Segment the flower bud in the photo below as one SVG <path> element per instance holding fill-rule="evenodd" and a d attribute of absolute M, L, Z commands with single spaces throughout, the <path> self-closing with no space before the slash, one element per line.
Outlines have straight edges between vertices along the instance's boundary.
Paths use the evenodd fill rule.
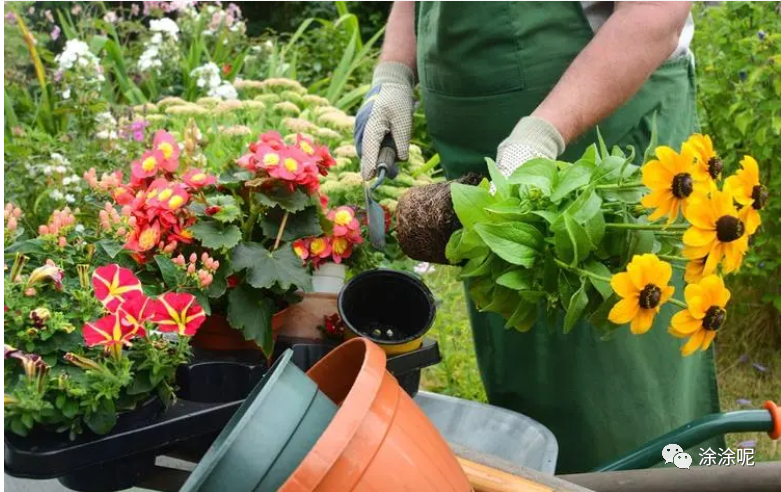
<path fill-rule="evenodd" d="M 197 257 L 196 253 L 192 253 L 189 258 L 189 262 L 194 264 L 197 260 Z"/>
<path fill-rule="evenodd" d="M 187 269 L 187 273 L 190 274 L 194 274 L 195 272 L 195 265 L 192 263 L 188 265 Z"/>
<path fill-rule="evenodd" d="M 61 236 L 58 239 L 58 246 L 62 248 L 64 248 L 66 245 L 67 247 L 67 240 L 65 237 Z"/>

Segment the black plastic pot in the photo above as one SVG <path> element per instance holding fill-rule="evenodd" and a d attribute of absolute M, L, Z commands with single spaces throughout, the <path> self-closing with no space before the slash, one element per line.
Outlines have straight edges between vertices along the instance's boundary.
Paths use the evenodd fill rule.
<path fill-rule="evenodd" d="M 354 277 L 339 293 L 337 304 L 338 312 L 346 327 L 354 335 L 368 338 L 382 347 L 388 355 L 396 355 L 419 348 L 423 336 L 433 325 L 436 312 L 436 303 L 433 295 L 423 282 L 413 275 L 397 271 L 380 269 L 366 271 Z"/>

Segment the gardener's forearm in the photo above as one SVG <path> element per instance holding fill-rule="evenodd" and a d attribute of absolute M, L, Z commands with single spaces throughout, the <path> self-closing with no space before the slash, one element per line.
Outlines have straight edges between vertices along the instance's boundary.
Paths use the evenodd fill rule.
<path fill-rule="evenodd" d="M 386 27 L 385 38 L 380 59 L 383 62 L 395 62 L 402 63 L 408 66 L 416 73 L 416 44 L 414 28 L 414 2 L 410 1 L 396 1 L 393 5 Z"/>
<path fill-rule="evenodd" d="M 559 130 L 567 143 L 612 113 L 637 92 L 652 73 L 657 68 L 674 52 L 691 7 L 691 2 L 617 2 L 615 11 L 597 32 L 594 38 L 572 63 L 555 87 L 533 114 L 548 121 Z"/>

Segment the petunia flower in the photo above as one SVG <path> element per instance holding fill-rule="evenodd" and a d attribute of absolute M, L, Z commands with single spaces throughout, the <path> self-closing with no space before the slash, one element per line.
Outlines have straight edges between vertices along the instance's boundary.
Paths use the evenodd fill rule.
<path fill-rule="evenodd" d="M 106 351 L 116 347 L 131 346 L 130 340 L 138 336 L 144 336 L 143 328 L 138 325 L 126 324 L 122 323 L 122 317 L 119 312 L 114 312 L 96 321 L 83 325 L 82 332 L 85 342 L 88 347 L 103 346 Z"/>
<path fill-rule="evenodd" d="M 333 236 L 345 236 L 359 230 L 360 224 L 355 215 L 355 211 L 351 207 L 345 206 L 341 206 L 327 213 L 327 218 L 333 222 Z"/>
<path fill-rule="evenodd" d="M 761 223 L 759 211 L 765 207 L 769 196 L 768 189 L 760 183 L 759 169 L 756 160 L 750 156 L 744 156 L 740 162 L 742 169 L 738 170 L 734 175 L 727 178 L 724 184 L 724 191 L 732 195 L 735 201 L 742 206 L 740 217 L 744 222 L 749 235 L 754 234 Z"/>
<path fill-rule="evenodd" d="M 176 332 L 181 336 L 193 336 L 201 325 L 205 320 L 205 312 L 197 302 L 194 295 L 186 293 L 177 293 L 169 292 L 159 297 L 156 306 L 152 321 L 158 325 L 158 329 L 163 332 Z"/>
<path fill-rule="evenodd" d="M 707 184 L 701 180 L 701 176 L 696 172 L 694 147 L 684 143 L 680 155 L 669 147 L 664 146 L 658 147 L 655 151 L 657 159 L 649 162 L 642 168 L 643 184 L 652 191 L 641 199 L 641 203 L 645 208 L 656 209 L 649 217 L 650 222 L 668 216 L 667 224 L 674 222 L 677 218 L 681 209 L 685 211 L 690 198 L 706 193 L 708 189 Z"/>
<path fill-rule="evenodd" d="M 169 172 L 174 172 L 178 168 L 180 151 L 179 145 L 171 134 L 164 130 L 158 130 L 155 135 L 153 141 L 153 150 L 161 152 L 163 158 L 162 167 Z"/>
<path fill-rule="evenodd" d="M 45 281 L 51 281 L 57 290 L 62 290 L 63 288 L 62 280 L 64 275 L 62 270 L 54 264 L 47 262 L 48 263 L 33 270 L 29 277 L 26 285 L 28 288 Z"/>
<path fill-rule="evenodd" d="M 716 275 L 710 275 L 702 279 L 699 283 L 687 285 L 684 292 L 687 308 L 674 315 L 671 321 L 670 333 L 679 338 L 689 338 L 688 342 L 681 349 L 683 356 L 688 356 L 699 350 L 707 350 L 726 319 L 727 312 L 725 308 L 731 296 L 730 291 L 725 288 L 722 278 Z"/>
<path fill-rule="evenodd" d="M 618 296 L 622 298 L 609 312 L 608 319 L 615 324 L 631 323 L 630 328 L 633 334 L 640 335 L 645 333 L 652 327 L 655 314 L 659 313 L 661 306 L 667 302 L 674 293 L 675 288 L 668 285 L 672 275 L 672 268 L 670 264 L 662 261 L 655 255 L 651 254 L 634 255 L 632 260 L 627 266 L 627 271 L 612 275 L 611 286 Z"/>
<path fill-rule="evenodd" d="M 133 178 L 140 180 L 155 176 L 162 167 L 165 161 L 163 153 L 158 150 L 154 151 L 148 151 L 143 154 L 139 160 L 134 161 L 131 165 L 131 170 Z"/>
<path fill-rule="evenodd" d="M 96 296 L 110 312 L 115 312 L 121 303 L 125 302 L 132 297 L 142 295 L 142 290 L 140 281 L 135 276 L 131 270 L 123 268 L 116 264 L 110 264 L 96 269 L 92 276 L 92 284 Z"/>
<path fill-rule="evenodd" d="M 192 188 L 196 189 L 214 184 L 216 180 L 215 176 L 207 174 L 203 171 L 198 169 L 190 169 L 182 178 L 185 183 Z"/>
<path fill-rule="evenodd" d="M 722 267 L 725 274 L 738 270 L 748 249 L 748 239 L 747 228 L 744 222 L 745 218 L 739 214 L 733 203 L 733 198 L 730 193 L 716 190 L 712 192 L 710 197 L 698 200 L 684 211 L 686 218 L 692 226 L 684 233 L 683 240 L 685 246 L 682 252 L 683 256 L 691 260 L 706 258 L 703 270 L 703 275 L 710 275 L 714 273 L 719 263 L 724 259 Z"/>
<path fill-rule="evenodd" d="M 142 337 L 146 336 L 144 322 L 148 320 L 153 315 L 156 310 L 157 300 L 149 298 L 143 295 L 134 296 L 122 303 L 118 308 L 117 313 L 120 317 L 120 321 L 123 327 L 129 327 L 135 332 L 138 337 Z"/>

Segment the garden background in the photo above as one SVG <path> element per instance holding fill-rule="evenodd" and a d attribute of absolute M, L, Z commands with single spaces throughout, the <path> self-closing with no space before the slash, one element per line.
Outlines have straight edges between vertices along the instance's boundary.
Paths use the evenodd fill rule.
<path fill-rule="evenodd" d="M 362 190 L 352 138 L 352 117 L 369 87 L 390 2 L 242 2 L 219 4 L 203 2 L 196 11 L 184 2 L 5 2 L 4 154 L 5 202 L 12 201 L 24 211 L 24 223 L 13 231 L 5 230 L 5 245 L 26 228 L 45 224 L 53 209 L 101 207 L 90 199 L 84 173 L 95 167 L 93 177 L 126 166 L 155 128 L 164 128 L 186 135 L 203 148 L 203 166 L 213 173 L 222 170 L 261 132 L 271 129 L 312 134 L 331 148 L 339 162 L 321 189 L 339 203 L 362 203 Z M 763 181 L 773 193 L 781 184 L 781 41 L 781 2 L 730 2 L 717 6 L 695 5 L 695 50 L 702 131 L 711 135 L 729 174 L 749 148 L 760 165 Z M 730 286 L 734 295 L 729 320 L 715 343 L 723 410 L 751 407 L 781 396 L 781 202 L 771 198 L 759 238 Z M 477 371 L 462 290 L 453 268 L 421 265 L 390 257 L 396 266 L 417 270 L 436 294 L 440 308 L 433 335 L 439 339 L 444 361 L 424 374 L 424 384 L 428 389 L 470 399 L 486 399 Z M 441 179 L 438 162 L 425 129 L 425 118 L 420 107 L 416 110 L 413 154 L 400 179 L 381 190 L 385 206 L 392 210 L 399 195 L 408 187 Z M 756 434 L 731 436 L 730 446 L 756 447 L 757 459 L 780 459 L 778 446 Z M 177 18 L 176 28 L 158 19 Z M 80 39 L 85 45 L 65 44 Z"/>

